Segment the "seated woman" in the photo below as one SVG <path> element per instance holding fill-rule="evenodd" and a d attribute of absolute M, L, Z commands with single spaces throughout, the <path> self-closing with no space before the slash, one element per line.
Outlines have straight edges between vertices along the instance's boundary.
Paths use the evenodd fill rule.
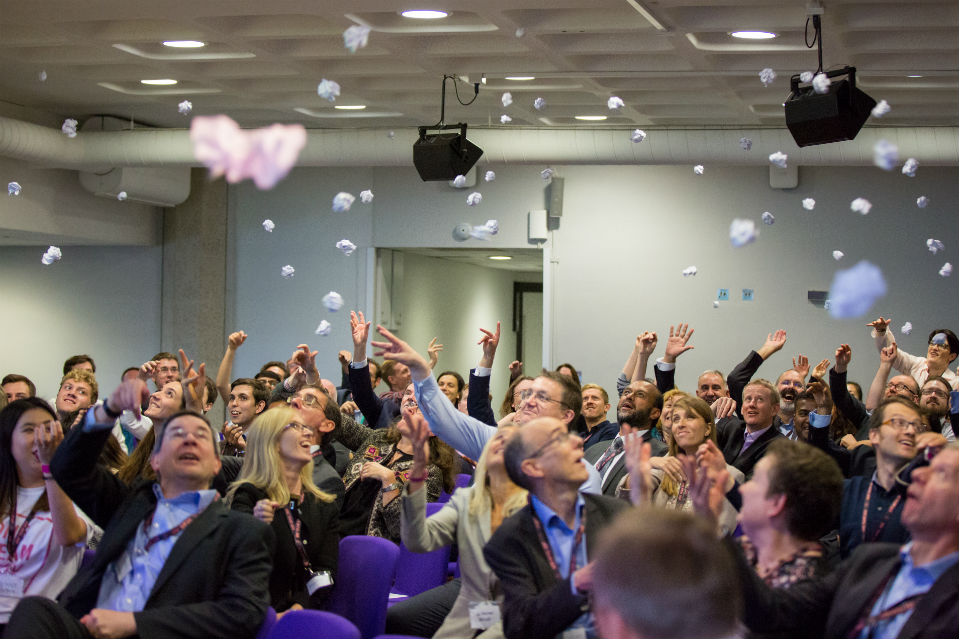
<path fill-rule="evenodd" d="M 437 378 L 439 388 L 450 400 L 457 407 L 466 384 L 460 373 L 452 371 L 444 371 Z"/>
<path fill-rule="evenodd" d="M 63 437 L 63 432 L 52 408 L 40 398 L 32 397 L 13 401 L 0 412 L 0 536 L 0 623 L 0 632 L 21 598 L 37 594 L 54 600 L 78 571 L 86 544 L 99 529 L 85 518 L 52 478 L 47 467 Z"/>
<path fill-rule="evenodd" d="M 387 429 L 373 429 L 345 419 L 338 440 L 354 452 L 354 457 L 343 478 L 346 491 L 340 517 L 341 535 L 373 535 L 387 538 L 395 542 L 400 542 L 400 501 L 396 499 L 410 477 L 414 450 L 412 441 L 398 430 L 395 424 Z M 457 455 L 454 449 L 431 434 L 430 439 L 430 463 L 427 468 L 426 489 L 427 501 L 436 502 L 442 491 L 454 492 L 458 466 Z M 401 406 L 408 410 L 419 412 L 411 383 L 401 399 Z"/>
<path fill-rule="evenodd" d="M 683 397 L 691 397 L 688 393 L 678 389 L 672 389 L 663 394 L 663 408 L 661 412 L 660 417 L 652 435 L 669 445 L 672 438 L 672 428 L 673 407 L 677 400 Z"/>
<path fill-rule="evenodd" d="M 507 390 L 500 407 L 500 424 L 511 422 L 514 415 L 521 405 L 520 397 L 522 392 L 532 387 L 534 378 L 529 376 L 520 376 L 512 381 Z"/>
<path fill-rule="evenodd" d="M 233 509 L 251 514 L 272 526 L 276 539 L 273 570 L 270 577 L 271 605 L 279 612 L 307 607 L 322 608 L 335 578 L 338 560 L 339 534 L 339 518 L 333 495 L 325 493 L 314 486 L 311 449 L 314 439 L 310 429 L 298 421 L 298 412 L 288 408 L 269 409 L 255 419 L 246 433 L 247 451 L 239 476 L 230 486 L 226 499 Z"/>
<path fill-rule="evenodd" d="M 405 412 L 399 428 L 413 443 L 414 462 L 409 483 L 402 493 L 401 507 L 402 540 L 408 549 L 423 553 L 456 542 L 459 552 L 462 581 L 456 599 L 442 625 L 433 637 L 440 638 L 476 637 L 470 622 L 471 603 L 503 600 L 497 585 L 497 579 L 483 558 L 483 548 L 502 521 L 526 504 L 527 492 L 509 480 L 503 461 L 503 451 L 508 438 L 518 427 L 511 425 L 501 427 L 485 446 L 477 466 L 474 485 L 457 490 L 441 510 L 430 518 L 426 518 L 426 495 L 422 488 L 429 457 L 429 446 L 426 441 L 430 433 L 426 421 L 418 412 Z M 502 626 L 498 623 L 484 631 L 479 637 L 502 637 Z"/>
<path fill-rule="evenodd" d="M 676 400 L 673 406 L 671 431 L 672 435 L 665 460 L 676 459 L 680 454 L 697 459 L 699 463 L 725 467 L 729 475 L 724 490 L 728 493 L 745 480 L 744 474 L 734 467 L 725 463 L 716 446 L 716 428 L 711 410 L 705 401 L 693 396 L 686 396 Z M 685 478 L 678 482 L 673 475 L 660 468 L 653 468 L 647 477 L 647 491 L 638 494 L 648 496 L 654 505 L 681 510 L 693 510 L 693 504 L 688 492 L 688 484 Z M 726 498 L 718 522 L 718 529 L 724 534 L 732 532 L 737 525 L 737 510 Z M 622 495 L 631 482 L 629 473 L 618 488 L 618 495 Z M 709 442 L 713 443 L 711 455 L 705 455 L 699 448 Z M 635 467 L 635 463 L 628 458 L 628 468 Z"/>

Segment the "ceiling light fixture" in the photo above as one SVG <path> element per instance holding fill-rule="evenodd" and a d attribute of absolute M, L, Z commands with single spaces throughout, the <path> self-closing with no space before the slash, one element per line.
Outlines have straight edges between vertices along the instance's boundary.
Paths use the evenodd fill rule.
<path fill-rule="evenodd" d="M 201 48 L 207 45 L 205 42 L 193 40 L 172 40 L 170 41 L 164 41 L 162 44 L 167 47 L 174 48 Z"/>
<path fill-rule="evenodd" d="M 179 82 L 177 80 L 168 78 L 164 78 L 160 79 L 146 79 L 140 80 L 141 84 L 155 86 L 162 86 L 175 85 Z"/>
<path fill-rule="evenodd" d="M 576 115 L 575 119 L 583 121 L 603 121 L 607 119 L 607 116 L 603 115 Z"/>
<path fill-rule="evenodd" d="M 366 109 L 366 105 L 335 105 L 334 109 L 343 110 L 362 110 Z"/>
<path fill-rule="evenodd" d="M 440 10 L 406 10 L 401 12 L 402 16 L 407 18 L 428 20 L 437 19 L 441 19 L 447 17 L 450 13 Z"/>
<path fill-rule="evenodd" d="M 512 81 L 531 81 L 536 78 L 533 76 L 509 76 L 504 78 L 505 80 Z"/>
<path fill-rule="evenodd" d="M 922 78 L 925 76 L 921 75 L 913 74 L 915 75 L 908 75 L 905 77 L 910 78 Z"/>
<path fill-rule="evenodd" d="M 730 33 L 732 37 L 741 39 L 758 40 L 763 40 L 776 38 L 778 34 L 764 31 L 735 31 Z"/>
<path fill-rule="evenodd" d="M 489 260 L 504 261 L 512 260 L 512 256 L 500 255 L 493 255 L 488 257 Z"/>

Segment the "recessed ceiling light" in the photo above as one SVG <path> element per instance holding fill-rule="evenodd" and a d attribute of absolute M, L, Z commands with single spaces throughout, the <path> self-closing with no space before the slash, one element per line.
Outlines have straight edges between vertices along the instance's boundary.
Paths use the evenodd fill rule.
<path fill-rule="evenodd" d="M 366 109 L 366 105 L 337 105 L 333 108 L 341 110 L 362 110 Z"/>
<path fill-rule="evenodd" d="M 909 75 L 906 77 L 911 78 L 922 78 L 925 76 L 921 75 L 916 75 Z"/>
<path fill-rule="evenodd" d="M 450 13 L 440 10 L 406 10 L 401 12 L 401 15 L 408 18 L 429 20 L 434 19 L 439 19 L 447 17 Z"/>
<path fill-rule="evenodd" d="M 603 121 L 607 119 L 607 116 L 603 115 L 576 115 L 575 119 L 583 121 Z"/>
<path fill-rule="evenodd" d="M 176 48 L 199 48 L 204 47 L 206 43 L 194 40 L 172 40 L 170 41 L 164 41 L 162 44 L 167 47 Z"/>
<path fill-rule="evenodd" d="M 512 258 L 511 256 L 499 255 L 491 255 L 493 256 L 488 256 L 488 259 L 492 260 L 503 261 L 511 260 Z"/>
<path fill-rule="evenodd" d="M 174 85 L 178 83 L 176 79 L 163 78 L 161 79 L 145 79 L 140 81 L 142 84 L 147 85 L 165 86 L 166 85 Z"/>
<path fill-rule="evenodd" d="M 743 39 L 760 40 L 771 39 L 777 37 L 777 34 L 771 32 L 761 31 L 736 31 L 729 34 L 733 37 Z"/>
<path fill-rule="evenodd" d="M 509 76 L 504 78 L 505 80 L 514 81 L 530 81 L 536 78 L 533 76 Z"/>

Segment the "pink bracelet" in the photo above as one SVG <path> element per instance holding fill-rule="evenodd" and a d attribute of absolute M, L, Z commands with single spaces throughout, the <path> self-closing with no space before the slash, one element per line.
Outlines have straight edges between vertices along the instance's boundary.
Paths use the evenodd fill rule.
<path fill-rule="evenodd" d="M 425 474 L 421 477 L 409 476 L 408 479 L 409 482 L 423 482 L 428 478 L 428 474 Z"/>
<path fill-rule="evenodd" d="M 51 471 L 49 466 L 46 464 L 41 464 L 41 468 L 42 474 L 47 475 L 51 475 Z"/>

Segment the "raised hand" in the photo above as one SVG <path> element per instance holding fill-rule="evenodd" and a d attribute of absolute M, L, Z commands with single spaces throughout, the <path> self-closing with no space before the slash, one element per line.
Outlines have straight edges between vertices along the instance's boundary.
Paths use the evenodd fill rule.
<path fill-rule="evenodd" d="M 156 361 L 149 361 L 142 364 L 139 370 L 138 375 L 139 379 L 145 382 L 153 378 L 157 367 L 159 363 Z"/>
<path fill-rule="evenodd" d="M 185 404 L 187 409 L 203 414 L 203 401 L 203 396 L 206 382 L 205 367 L 205 363 L 201 363 L 195 372 L 194 367 L 194 361 L 189 359 L 183 349 L 179 349 L 179 355 L 181 362 L 181 369 L 183 373 L 182 385 L 185 396 Z"/>
<path fill-rule="evenodd" d="M 223 430 L 224 440 L 229 444 L 239 449 L 245 449 L 245 437 L 243 434 L 242 428 L 238 425 L 234 425 L 228 422 L 224 426 Z"/>
<path fill-rule="evenodd" d="M 688 479 L 689 494 L 695 510 L 715 524 L 719 518 L 725 496 L 724 486 L 729 478 L 729 474 L 726 469 L 719 473 L 709 466 L 699 467 L 694 456 L 689 456 L 681 454 L 680 458 L 686 475 Z"/>
<path fill-rule="evenodd" d="M 715 422 L 735 414 L 736 410 L 736 400 L 727 396 L 716 399 L 711 405 L 711 410 L 713 413 Z"/>
<path fill-rule="evenodd" d="M 882 348 L 880 352 L 880 357 L 881 363 L 888 365 L 892 365 L 897 355 L 897 345 L 895 341 L 887 346 Z"/>
<path fill-rule="evenodd" d="M 501 330 L 500 323 L 498 320 L 494 333 L 481 327 L 480 330 L 483 335 L 478 342 L 482 347 L 483 353 L 479 363 L 479 367 L 492 368 L 500 338 Z"/>
<path fill-rule="evenodd" d="M 59 421 L 54 420 L 38 425 L 35 431 L 36 454 L 41 464 L 49 465 L 57 448 L 64 437 L 62 428 Z"/>
<path fill-rule="evenodd" d="M 685 481 L 682 466 L 679 461 L 675 456 L 663 456 L 661 457 L 652 457 L 649 459 L 651 468 L 656 469 L 660 469 L 666 475 L 670 477 L 678 484 Z"/>
<path fill-rule="evenodd" d="M 376 330 L 385 340 L 370 342 L 376 350 L 375 355 L 390 358 L 407 365 L 411 370 L 411 374 L 414 380 L 419 381 L 430 375 L 430 368 L 426 360 L 407 343 L 379 324 Z"/>
<path fill-rule="evenodd" d="M 228 349 L 235 350 L 243 344 L 247 338 L 247 334 L 243 331 L 238 331 L 231 333 L 228 337 Z"/>
<path fill-rule="evenodd" d="M 892 318 L 886 318 L 885 320 L 882 316 L 877 319 L 871 322 L 866 324 L 865 326 L 871 327 L 875 330 L 877 334 L 881 334 L 885 333 L 889 325 L 892 321 Z"/>
<path fill-rule="evenodd" d="M 694 332 L 693 328 L 688 330 L 688 324 L 677 324 L 676 331 L 671 324 L 668 340 L 666 345 L 663 361 L 669 363 L 673 363 L 678 356 L 695 347 L 686 344 L 691 339 Z"/>
<path fill-rule="evenodd" d="M 515 360 L 510 363 L 509 367 L 508 367 L 511 375 L 510 378 L 512 380 L 523 375 L 523 363 L 517 360 Z"/>
<path fill-rule="evenodd" d="M 365 320 L 363 312 L 359 312 L 351 311 L 350 316 L 351 335 L 354 347 L 353 354 L 353 362 L 361 362 L 366 359 L 366 344 L 368 339 L 371 323 Z"/>
<path fill-rule="evenodd" d="M 253 516 L 265 523 L 269 524 L 273 521 L 274 515 L 276 510 L 281 507 L 280 503 L 267 498 L 257 501 L 253 510 Z"/>
<path fill-rule="evenodd" d="M 636 338 L 635 347 L 640 355 L 649 357 L 653 352 L 657 346 L 658 338 L 656 332 L 645 331 Z"/>
<path fill-rule="evenodd" d="M 768 358 L 774 353 L 782 349 L 786 341 L 787 337 L 786 331 L 781 329 L 776 331 L 773 333 L 768 335 L 766 340 L 757 353 L 761 356 L 764 360 Z"/>
<path fill-rule="evenodd" d="M 134 380 L 129 380 L 120 384 L 105 402 L 113 412 L 132 411 L 139 420 L 141 407 L 150 395 L 144 382 L 139 379 Z"/>
<path fill-rule="evenodd" d="M 432 369 L 436 367 L 439 359 L 439 352 L 443 350 L 444 346 L 443 344 L 438 343 L 438 338 L 434 337 L 428 345 L 427 349 L 430 367 Z"/>
<path fill-rule="evenodd" d="M 835 371 L 838 373 L 846 372 L 848 366 L 852 358 L 852 350 L 848 344 L 842 344 L 835 350 Z"/>
<path fill-rule="evenodd" d="M 319 381 L 319 373 L 315 363 L 315 359 L 319 352 L 317 351 L 311 351 L 307 344 L 299 344 L 291 357 L 291 361 L 303 369 L 306 373 L 306 382 L 309 384 Z"/>
<path fill-rule="evenodd" d="M 802 380 L 806 380 L 810 367 L 808 358 L 802 354 L 800 354 L 792 360 L 793 364 L 793 369 L 801 375 Z"/>
<path fill-rule="evenodd" d="M 650 460 L 651 446 L 649 442 L 643 442 L 642 438 L 631 436 L 624 438 L 624 462 L 628 472 L 631 494 L 631 502 L 635 505 L 648 503 L 651 498 L 650 488 L 651 466 Z"/>
<path fill-rule="evenodd" d="M 406 437 L 412 443 L 415 468 L 419 465 L 425 469 L 429 456 L 429 438 L 432 434 L 426 420 L 416 406 L 406 406 L 401 408 L 402 419 L 396 425 L 402 436 Z"/>
<path fill-rule="evenodd" d="M 828 359 L 823 359 L 815 366 L 811 374 L 811 378 L 823 379 L 827 372 L 829 368 L 830 363 Z"/>

